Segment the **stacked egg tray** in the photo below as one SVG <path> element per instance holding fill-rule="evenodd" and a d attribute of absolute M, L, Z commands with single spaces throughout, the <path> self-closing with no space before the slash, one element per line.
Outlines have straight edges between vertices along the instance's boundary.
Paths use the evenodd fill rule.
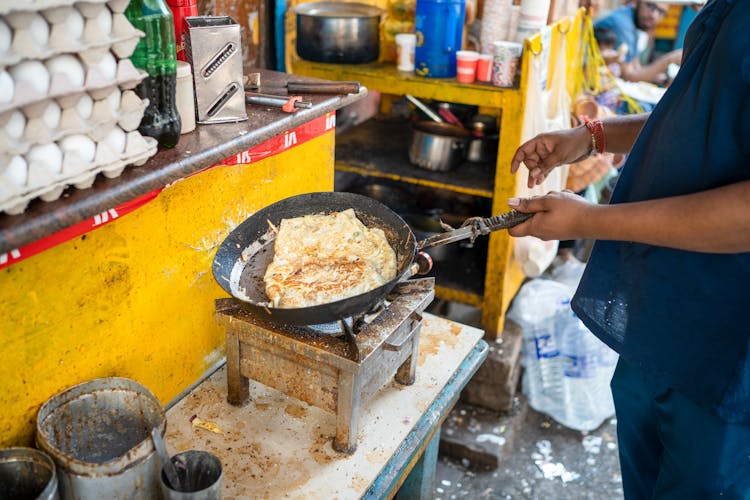
<path fill-rule="evenodd" d="M 128 165 L 141 165 L 157 152 L 157 140 L 141 135 L 137 130 L 148 103 L 132 90 L 148 75 L 144 71 L 137 69 L 129 59 L 143 33 L 133 27 L 123 13 L 130 0 L 89 0 L 82 2 L 59 0 L 33 0 L 26 2 L 0 0 L 0 212 L 22 214 L 32 199 L 55 201 L 69 185 L 79 189 L 90 188 L 99 172 L 110 179 L 119 176 Z"/>

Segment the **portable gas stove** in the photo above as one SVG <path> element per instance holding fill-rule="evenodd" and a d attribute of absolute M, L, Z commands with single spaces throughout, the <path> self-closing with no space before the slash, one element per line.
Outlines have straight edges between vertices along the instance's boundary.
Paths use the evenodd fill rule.
<path fill-rule="evenodd" d="M 216 300 L 216 318 L 226 329 L 228 402 L 241 407 L 249 401 L 249 379 L 257 381 L 316 407 L 335 413 L 337 417 L 333 448 L 340 452 L 351 453 L 356 449 L 359 415 L 362 405 L 393 377 L 399 383 L 410 386 L 415 380 L 419 337 L 422 321 L 422 313 L 434 297 L 434 278 L 408 280 L 398 284 L 377 310 L 358 318 L 347 318 L 337 324 L 306 326 L 278 325 L 259 318 L 246 309 L 236 298 Z"/>

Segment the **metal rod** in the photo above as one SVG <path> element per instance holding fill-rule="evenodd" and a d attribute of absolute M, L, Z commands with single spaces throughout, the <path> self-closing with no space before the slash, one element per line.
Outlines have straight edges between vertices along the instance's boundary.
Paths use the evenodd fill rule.
<path fill-rule="evenodd" d="M 269 94 L 251 93 L 246 93 L 245 98 L 246 102 L 251 104 L 264 105 L 274 107 L 282 107 L 289 101 L 289 97 Z M 312 107 L 312 102 L 308 101 L 294 101 L 294 107 L 308 109 Z"/>
<path fill-rule="evenodd" d="M 439 123 L 445 122 L 442 118 L 428 107 L 420 100 L 406 93 L 405 98 L 428 116 L 432 120 Z"/>

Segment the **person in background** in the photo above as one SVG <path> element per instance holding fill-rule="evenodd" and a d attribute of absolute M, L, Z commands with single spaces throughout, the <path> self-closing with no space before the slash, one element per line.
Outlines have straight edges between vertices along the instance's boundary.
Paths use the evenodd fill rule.
<path fill-rule="evenodd" d="M 569 192 L 552 192 L 544 196 L 509 199 L 509 206 L 535 216 L 508 231 L 515 237 L 530 235 L 544 239 L 592 238 L 597 240 L 571 305 L 576 314 L 593 333 L 620 354 L 611 385 L 616 409 L 618 441 L 625 499 L 750 498 L 750 328 L 747 321 L 750 302 L 750 86 L 750 1 L 709 0 L 689 27 L 685 40 L 683 67 L 650 115 L 615 116 L 567 130 L 540 134 L 518 147 L 510 168 L 515 174 L 524 163 L 530 186 L 540 183 L 555 166 L 585 158 L 592 150 L 629 153 L 608 204 L 593 204 Z"/>
<path fill-rule="evenodd" d="M 668 5 L 657 0 L 653 1 L 635 0 L 635 2 L 618 8 L 594 23 L 594 28 L 611 30 L 615 34 L 617 47 L 624 45 L 627 49 L 619 65 L 621 78 L 628 81 L 643 81 L 659 83 L 666 79 L 666 74 L 669 64 L 679 64 L 682 56 L 682 49 L 675 50 L 661 56 L 646 65 L 642 65 L 640 58 L 643 51 L 639 49 L 639 36 L 643 36 L 651 40 L 653 36 L 653 31 L 657 24 L 667 13 Z"/>
<path fill-rule="evenodd" d="M 594 30 L 594 37 L 597 43 L 600 53 L 611 73 L 616 77 L 620 77 L 621 73 L 620 64 L 622 64 L 628 49 L 624 43 L 618 46 L 618 38 L 614 31 L 610 29 L 597 26 Z"/>

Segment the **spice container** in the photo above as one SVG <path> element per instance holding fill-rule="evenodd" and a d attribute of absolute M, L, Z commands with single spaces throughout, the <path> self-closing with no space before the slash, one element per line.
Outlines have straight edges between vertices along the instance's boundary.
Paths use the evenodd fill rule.
<path fill-rule="evenodd" d="M 195 116 L 195 107 L 193 83 L 192 70 L 189 63 L 182 61 L 177 61 L 176 80 L 176 100 L 177 110 L 182 122 L 180 133 L 183 134 L 193 131 L 196 125 Z"/>

